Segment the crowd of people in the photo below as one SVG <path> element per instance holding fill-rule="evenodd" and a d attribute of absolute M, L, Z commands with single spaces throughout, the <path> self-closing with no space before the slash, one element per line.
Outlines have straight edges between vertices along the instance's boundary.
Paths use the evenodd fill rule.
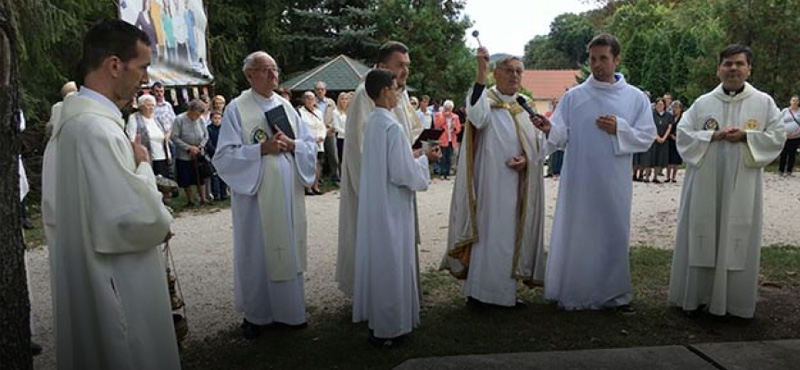
<path fill-rule="evenodd" d="M 172 217 L 164 205 L 174 194 L 157 191 L 156 177 L 174 177 L 190 203 L 231 197 L 235 306 L 243 315 L 242 336 L 252 340 L 270 326 L 306 328 L 305 283 L 307 235 L 305 196 L 318 193 L 324 166 L 340 190 L 339 228 L 336 282 L 353 301 L 352 322 L 368 322 L 368 341 L 381 348 L 401 346 L 420 321 L 419 236 L 416 194 L 431 185 L 430 164 L 437 162 L 436 173 L 447 180 L 456 159 L 446 252 L 440 266 L 461 280 L 467 308 L 480 312 L 499 307 L 525 307 L 517 295 L 520 282 L 529 287 L 544 286 L 544 298 L 566 311 L 609 309 L 628 315 L 636 313 L 628 257 L 633 180 L 658 182 L 658 172 L 667 167 L 666 181 L 674 181 L 679 161 L 686 162 L 668 301 L 691 315 L 702 313 L 752 318 L 755 313 L 763 201 L 763 169 L 789 147 L 786 132 L 799 134 L 797 96 L 781 115 L 771 97 L 747 83 L 752 65 L 752 50 L 735 44 L 719 52 L 718 86 L 683 112 L 683 106 L 666 96 L 653 102 L 616 71 L 621 62 L 621 45 L 613 35 L 597 34 L 587 46 L 591 77 L 565 94 L 549 115 L 532 112 L 527 98 L 519 94 L 524 66 L 520 57 L 506 57 L 490 66 L 487 47 L 478 47 L 476 77 L 460 109 L 449 99 L 431 110 L 430 97 L 410 98 L 406 86 L 411 61 L 408 46 L 392 40 L 380 47 L 375 65 L 355 91 L 328 98 L 324 81 L 302 95 L 302 106 L 295 107 L 288 92 L 280 87 L 280 67 L 269 53 L 257 50 L 244 58 L 242 70 L 249 86 L 227 104 L 223 97 L 191 101 L 186 112 L 176 115 L 158 82 L 138 98 L 138 110 L 125 122 L 121 111 L 147 80 L 153 43 L 146 33 L 123 21 L 104 21 L 91 28 L 85 37 L 78 92 L 66 95 L 53 126 L 43 171 L 43 214 L 50 249 L 58 368 L 63 369 L 153 368 L 178 369 L 180 364 L 160 246 L 171 238 Z M 544 163 L 549 155 L 564 167 L 551 170 L 560 187 L 547 256 L 544 252 Z M 413 146 L 426 129 L 440 129 L 442 135 L 417 149 Z M 795 155 L 788 152 L 780 173 L 791 174 Z"/>

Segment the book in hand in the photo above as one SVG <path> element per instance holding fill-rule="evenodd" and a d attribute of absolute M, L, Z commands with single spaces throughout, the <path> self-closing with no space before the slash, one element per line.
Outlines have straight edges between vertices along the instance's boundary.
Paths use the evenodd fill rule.
<path fill-rule="evenodd" d="M 297 138 L 296 137 L 291 125 L 288 117 L 283 105 L 279 105 L 279 106 L 270 110 L 265 113 L 267 124 L 273 131 L 274 133 L 278 133 L 277 132 L 276 128 L 283 132 L 285 135 L 293 140 Z"/>
<path fill-rule="evenodd" d="M 417 139 L 412 146 L 413 149 L 418 149 L 422 147 L 423 142 L 438 142 L 444 130 L 440 129 L 431 128 L 429 129 L 425 129 L 420 135 Z"/>

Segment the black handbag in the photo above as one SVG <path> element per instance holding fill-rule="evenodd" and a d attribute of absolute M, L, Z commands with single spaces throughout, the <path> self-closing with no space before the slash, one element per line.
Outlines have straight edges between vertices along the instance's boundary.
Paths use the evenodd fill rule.
<path fill-rule="evenodd" d="M 206 159 L 205 155 L 200 154 L 196 156 L 196 163 L 198 176 L 203 179 L 211 177 L 213 175 L 214 171 L 213 165 Z"/>

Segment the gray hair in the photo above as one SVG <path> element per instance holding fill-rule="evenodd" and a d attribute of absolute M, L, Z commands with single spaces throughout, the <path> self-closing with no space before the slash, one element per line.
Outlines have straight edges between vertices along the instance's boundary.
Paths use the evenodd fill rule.
<path fill-rule="evenodd" d="M 443 107 L 446 108 L 450 108 L 452 110 L 454 108 L 454 104 L 452 100 L 445 100 L 444 104 L 443 102 Z"/>
<path fill-rule="evenodd" d="M 252 67 L 254 62 L 257 57 L 261 57 L 264 56 L 269 57 L 269 54 L 263 51 L 256 51 L 246 56 L 243 62 L 242 72 L 244 72 L 248 69 Z"/>
<path fill-rule="evenodd" d="M 313 98 L 317 98 L 316 97 L 314 93 L 315 92 L 310 91 L 306 91 L 305 93 L 304 91 L 303 97 L 304 99 L 309 97 Z"/>
<path fill-rule="evenodd" d="M 206 108 L 206 105 L 201 100 L 197 99 L 193 99 L 193 100 L 189 102 L 188 109 L 188 111 L 192 111 L 194 112 L 201 113 L 205 112 Z"/>
<path fill-rule="evenodd" d="M 76 92 L 78 89 L 75 82 L 73 81 L 69 81 L 63 85 L 60 91 L 62 98 L 63 98 L 70 94 L 71 93 Z"/>
<path fill-rule="evenodd" d="M 316 89 L 316 87 L 321 85 L 323 88 L 327 89 L 327 84 L 323 81 L 319 80 L 321 81 L 317 81 L 314 86 Z"/>
<path fill-rule="evenodd" d="M 524 63 L 521 58 L 520 58 L 516 56 L 506 56 L 502 58 L 495 62 L 495 68 L 499 68 L 501 66 L 507 66 L 513 61 L 518 61 L 523 64 L 523 70 L 524 68 Z"/>
<path fill-rule="evenodd" d="M 141 106 L 145 104 L 143 103 L 150 102 L 154 104 L 156 103 L 155 97 L 152 95 L 148 94 L 144 94 L 137 98 L 137 103 L 140 107 Z"/>
<path fill-rule="evenodd" d="M 681 101 L 679 100 L 675 100 L 671 103 L 670 107 L 673 108 L 677 106 L 681 108 L 683 108 L 683 105 Z"/>

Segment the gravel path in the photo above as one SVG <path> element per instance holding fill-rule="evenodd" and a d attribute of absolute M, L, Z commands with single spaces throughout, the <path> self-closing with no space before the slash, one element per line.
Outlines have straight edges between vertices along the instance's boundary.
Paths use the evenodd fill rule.
<path fill-rule="evenodd" d="M 176 220 L 173 227 L 176 234 L 171 243 L 175 262 L 187 307 L 190 330 L 188 344 L 237 325 L 242 319 L 233 307 L 232 228 L 230 210 L 224 209 L 209 213 L 185 214 Z M 348 300 L 337 290 L 334 278 L 337 245 L 338 192 L 334 191 L 321 196 L 307 197 L 308 231 L 308 271 L 305 275 L 307 306 L 319 309 L 334 309 L 348 304 Z M 678 183 L 660 184 L 634 183 L 631 245 L 645 245 L 661 248 L 672 248 L 676 224 L 676 216 L 682 183 L 679 176 Z M 800 177 L 782 178 L 773 173 L 765 174 L 765 220 L 763 234 L 763 245 L 784 244 L 800 245 L 800 229 L 795 224 L 792 212 L 800 208 Z M 420 255 L 422 271 L 437 267 L 445 248 L 450 196 L 453 182 L 436 179 L 428 191 L 418 195 L 421 224 L 422 245 Z M 55 360 L 47 249 L 42 247 L 28 252 L 28 264 L 32 279 L 30 288 L 33 294 L 32 309 L 35 327 L 33 340 L 44 346 L 44 352 L 35 358 L 35 369 L 53 369 Z M 557 192 L 557 181 L 545 178 L 546 198 L 546 243 L 549 237 Z"/>

